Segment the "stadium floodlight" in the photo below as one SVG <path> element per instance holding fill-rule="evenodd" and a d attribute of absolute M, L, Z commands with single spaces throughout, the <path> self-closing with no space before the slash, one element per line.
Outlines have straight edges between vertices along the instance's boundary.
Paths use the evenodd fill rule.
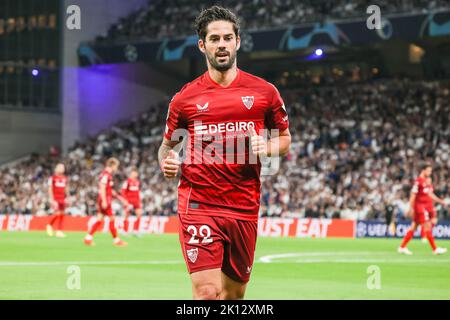
<path fill-rule="evenodd" d="M 31 72 L 34 77 L 37 77 L 39 74 L 39 70 L 37 69 L 33 69 L 32 72 Z"/>
<path fill-rule="evenodd" d="M 307 61 L 317 60 L 321 59 L 325 57 L 325 50 L 322 48 L 313 48 L 311 51 L 311 48 L 308 54 L 304 59 Z"/>
<path fill-rule="evenodd" d="M 314 53 L 317 57 L 321 57 L 323 54 L 323 49 L 319 48 L 317 48 L 314 52 Z"/>

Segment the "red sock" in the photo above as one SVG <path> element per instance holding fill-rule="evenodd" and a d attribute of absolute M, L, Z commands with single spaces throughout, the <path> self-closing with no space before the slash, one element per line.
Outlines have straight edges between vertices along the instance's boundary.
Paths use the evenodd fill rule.
<path fill-rule="evenodd" d="M 117 238 L 117 230 L 115 226 L 115 221 L 113 220 L 112 219 L 109 223 L 109 227 L 111 234 L 114 239 Z"/>
<path fill-rule="evenodd" d="M 56 230 L 62 230 L 64 217 L 64 214 L 61 214 L 59 218 L 58 225 L 58 229 Z"/>
<path fill-rule="evenodd" d="M 435 248 L 436 250 L 436 245 L 434 241 L 434 238 L 432 234 L 432 230 L 429 230 L 425 233 L 428 240 L 434 252 Z"/>
<path fill-rule="evenodd" d="M 128 231 L 129 229 L 129 224 L 128 217 L 126 217 L 124 221 L 124 231 Z"/>
<path fill-rule="evenodd" d="M 51 218 L 49 223 L 52 227 L 53 225 L 59 217 L 59 215 L 55 214 L 51 217 Z"/>
<path fill-rule="evenodd" d="M 421 227 L 421 237 L 422 239 L 426 237 L 426 235 L 424 227 Z"/>
<path fill-rule="evenodd" d="M 92 226 L 90 231 L 89 232 L 90 235 L 92 236 L 97 230 L 100 226 L 102 222 L 99 220 L 100 221 L 96 221 Z"/>
<path fill-rule="evenodd" d="M 413 235 L 413 230 L 409 230 L 405 236 L 400 247 L 403 248 L 405 248 L 408 242 L 412 239 Z"/>
<path fill-rule="evenodd" d="M 140 221 L 140 217 L 138 216 L 134 224 L 134 230 L 137 231 L 139 230 Z"/>

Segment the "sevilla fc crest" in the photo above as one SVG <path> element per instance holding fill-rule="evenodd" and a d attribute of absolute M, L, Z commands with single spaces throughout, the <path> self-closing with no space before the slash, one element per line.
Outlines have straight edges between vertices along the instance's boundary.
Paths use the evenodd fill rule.
<path fill-rule="evenodd" d="M 246 96 L 242 97 L 242 100 L 244 104 L 247 108 L 248 109 L 250 110 L 252 108 L 254 101 L 254 96 Z"/>
<path fill-rule="evenodd" d="M 197 261 L 198 253 L 198 248 L 194 248 L 194 249 L 187 250 L 187 255 L 189 259 L 192 263 L 195 263 L 196 259 Z"/>

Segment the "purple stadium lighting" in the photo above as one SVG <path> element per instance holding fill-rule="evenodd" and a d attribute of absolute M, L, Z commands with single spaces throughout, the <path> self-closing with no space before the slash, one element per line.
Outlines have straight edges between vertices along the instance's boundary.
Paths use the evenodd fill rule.
<path fill-rule="evenodd" d="M 32 75 L 35 77 L 39 75 L 39 71 L 37 69 L 33 69 L 32 71 Z"/>
<path fill-rule="evenodd" d="M 321 48 L 317 48 L 313 50 L 309 54 L 309 55 L 304 58 L 306 61 L 319 60 L 325 57 L 325 50 Z"/>

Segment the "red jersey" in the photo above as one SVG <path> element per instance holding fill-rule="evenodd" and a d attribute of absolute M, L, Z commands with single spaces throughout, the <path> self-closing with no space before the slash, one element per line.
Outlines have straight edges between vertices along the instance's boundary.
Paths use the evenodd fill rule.
<path fill-rule="evenodd" d="M 415 182 L 412 189 L 412 192 L 416 194 L 415 203 L 431 205 L 433 204 L 433 201 L 430 195 L 432 192 L 433 194 L 434 189 L 431 183 L 431 179 L 424 178 L 420 177 L 418 177 Z"/>
<path fill-rule="evenodd" d="M 54 201 L 59 202 L 63 202 L 65 201 L 66 193 L 67 182 L 68 180 L 66 176 L 53 175 L 53 176 L 49 178 L 48 183 L 48 185 L 52 187 L 53 199 Z"/>
<path fill-rule="evenodd" d="M 183 87 L 173 98 L 170 104 L 166 123 L 165 138 L 174 141 L 180 141 L 176 129 L 186 129 L 189 134 L 186 157 L 181 166 L 181 176 L 178 191 L 178 214 L 193 214 L 228 217 L 248 221 L 257 221 L 260 202 L 260 178 L 261 162 L 255 157 L 250 161 L 249 129 L 253 127 L 261 135 L 260 129 L 277 129 L 281 132 L 287 129 L 289 125 L 287 113 L 282 99 L 277 89 L 271 84 L 262 79 L 238 69 L 237 76 L 228 87 L 223 87 L 212 80 L 208 72 Z"/>
<path fill-rule="evenodd" d="M 99 180 L 100 184 L 105 185 L 106 187 L 106 199 L 108 204 L 111 204 L 113 196 L 112 197 L 113 184 L 114 186 L 113 178 L 112 174 L 107 171 L 108 170 L 103 170 L 100 176 Z M 101 200 L 100 189 L 99 192 L 98 201 L 102 201 Z"/>
<path fill-rule="evenodd" d="M 135 204 L 140 203 L 140 181 L 129 178 L 122 185 L 121 192 L 122 196 L 130 203 Z"/>

